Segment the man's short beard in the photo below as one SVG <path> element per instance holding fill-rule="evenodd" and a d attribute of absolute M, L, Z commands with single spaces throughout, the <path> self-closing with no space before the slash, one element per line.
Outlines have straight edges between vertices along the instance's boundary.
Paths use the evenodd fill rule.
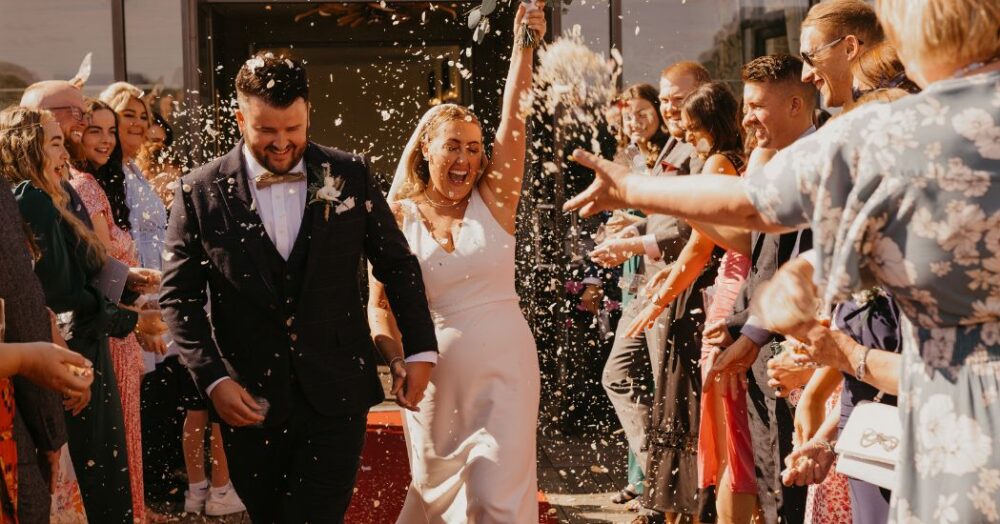
<path fill-rule="evenodd" d="M 266 156 L 266 150 L 263 151 L 264 154 L 259 157 L 257 153 L 251 150 L 259 164 L 269 172 L 280 175 L 281 174 L 285 174 L 289 172 L 297 166 L 304 156 L 305 148 L 302 148 L 300 152 L 297 147 L 293 150 L 293 154 L 298 151 L 298 156 L 293 156 L 291 161 L 288 166 L 288 168 L 282 171 L 277 171 Z"/>

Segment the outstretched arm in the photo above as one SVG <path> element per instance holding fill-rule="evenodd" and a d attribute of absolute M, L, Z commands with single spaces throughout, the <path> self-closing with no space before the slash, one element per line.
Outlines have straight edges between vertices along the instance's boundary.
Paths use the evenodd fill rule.
<path fill-rule="evenodd" d="M 682 292 L 695 282 L 709 261 L 715 245 L 711 240 L 694 230 L 689 240 L 675 262 L 671 267 L 670 274 L 653 297 L 649 305 L 640 313 L 636 317 L 632 324 L 628 329 L 627 336 L 634 337 L 651 327 L 670 303 Z"/>
<path fill-rule="evenodd" d="M 582 215 L 589 216 L 602 211 L 628 207 L 635 207 L 650 213 L 668 214 L 692 221 L 699 221 L 768 232 L 786 232 L 791 230 L 779 224 L 770 223 L 760 214 L 744 191 L 738 178 L 714 174 L 678 177 L 651 177 L 630 175 L 628 166 L 620 166 L 598 156 L 578 149 L 573 156 L 574 160 L 595 171 L 596 177 L 593 185 L 563 205 L 565 210 L 579 210 Z"/>
<path fill-rule="evenodd" d="M 523 95 L 531 86 L 534 48 L 523 48 L 515 41 L 512 52 L 510 67 L 505 86 L 501 118 L 492 149 L 493 157 L 480 184 L 481 193 L 493 215 L 509 233 L 513 234 L 515 227 L 514 220 L 521 193 L 525 170 L 526 136 L 526 125 L 524 116 L 520 114 L 520 101 Z M 525 4 L 520 4 L 514 22 L 515 36 L 523 21 L 527 23 L 528 29 L 544 36 L 547 27 L 544 10 L 544 2 L 540 1 L 537 9 L 527 12 Z"/>

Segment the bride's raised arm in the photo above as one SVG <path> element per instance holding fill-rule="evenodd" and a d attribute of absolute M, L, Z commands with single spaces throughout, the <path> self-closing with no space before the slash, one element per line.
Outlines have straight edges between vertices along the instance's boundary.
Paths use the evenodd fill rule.
<path fill-rule="evenodd" d="M 538 1 L 536 9 L 530 10 L 521 2 L 514 22 L 514 44 L 510 61 L 510 67 L 505 86 L 501 118 L 496 134 L 492 151 L 492 159 L 481 182 L 484 201 L 491 207 L 493 214 L 508 232 L 514 232 L 514 220 L 523 184 L 526 154 L 526 126 L 524 117 L 520 114 L 520 98 L 531 87 L 534 48 L 521 48 L 517 38 L 522 22 L 526 22 L 528 29 L 534 31 L 536 35 L 544 35 L 547 27 L 544 10 L 544 1 Z"/>

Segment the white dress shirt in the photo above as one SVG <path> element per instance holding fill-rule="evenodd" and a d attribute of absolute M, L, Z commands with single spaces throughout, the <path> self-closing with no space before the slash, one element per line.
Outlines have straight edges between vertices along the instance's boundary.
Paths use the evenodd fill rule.
<path fill-rule="evenodd" d="M 265 188 L 257 188 L 255 181 L 257 177 L 268 172 L 251 153 L 248 147 L 244 144 L 242 151 L 254 208 L 259 216 L 270 239 L 281 256 L 287 261 L 299 232 L 306 207 L 307 193 L 307 180 L 272 185 Z M 405 362 L 428 362 L 436 365 L 438 354 L 433 351 L 425 351 L 406 357 Z M 298 172 L 307 175 L 304 159 L 297 164 L 288 173 Z M 220 382 L 230 377 L 224 377 L 210 384 L 206 391 L 208 397 Z"/>
<path fill-rule="evenodd" d="M 268 172 L 251 153 L 248 147 L 243 145 L 243 155 L 246 166 L 250 191 L 255 203 L 255 209 L 260 218 L 269 237 L 279 253 L 287 261 L 300 229 L 306 205 L 307 193 L 307 180 L 277 184 L 264 188 L 257 188 L 254 180 Z M 289 172 L 306 173 L 305 159 L 301 159 Z"/>

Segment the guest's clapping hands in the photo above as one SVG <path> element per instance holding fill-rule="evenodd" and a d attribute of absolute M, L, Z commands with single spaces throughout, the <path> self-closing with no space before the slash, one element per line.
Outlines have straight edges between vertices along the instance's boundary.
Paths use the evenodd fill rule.
<path fill-rule="evenodd" d="M 629 338 L 634 338 L 640 336 L 644 331 L 653 327 L 666 308 L 654 301 L 650 301 L 633 319 L 627 329 L 625 336 Z"/>
<path fill-rule="evenodd" d="M 609 234 L 613 235 L 617 234 L 625 229 L 641 220 L 640 218 L 629 213 L 620 212 L 612 214 L 605 224 L 605 231 Z"/>
<path fill-rule="evenodd" d="M 715 346 L 719 348 L 727 348 L 734 342 L 724 319 L 720 319 L 707 323 L 703 331 L 702 338 L 703 343 Z"/>
<path fill-rule="evenodd" d="M 592 250 L 589 254 L 592 261 L 606 268 L 619 266 L 636 254 L 641 245 L 641 241 L 637 238 L 633 236 L 621 236 L 607 239 Z"/>
<path fill-rule="evenodd" d="M 706 371 L 703 382 L 703 391 L 708 391 L 719 383 L 724 382 L 725 391 L 731 393 L 737 391 L 742 382 L 746 381 L 746 373 L 757 357 L 759 349 L 749 337 L 742 336 L 723 351 L 720 351 L 705 364 Z"/>
<path fill-rule="evenodd" d="M 586 217 L 605 211 L 627 207 L 626 187 L 630 169 L 626 166 L 620 165 L 581 149 L 577 149 L 573 154 L 572 159 L 595 172 L 595 180 L 588 188 L 575 197 L 566 202 L 563 207 L 564 211 L 579 210 L 580 215 Z"/>
<path fill-rule="evenodd" d="M 163 320 L 160 310 L 156 309 L 150 310 L 142 310 L 139 314 L 139 320 L 137 324 L 136 331 L 137 338 L 141 346 L 145 351 L 161 355 L 167 354 L 167 347 L 163 337 L 169 329 Z"/>
<path fill-rule="evenodd" d="M 809 340 L 809 331 L 820 324 L 816 316 L 819 305 L 817 289 L 812 280 L 813 268 L 809 262 L 799 257 L 783 265 L 771 280 L 763 284 L 753 298 L 751 306 L 751 314 L 761 320 L 767 330 L 792 336 L 800 340 Z"/>
<path fill-rule="evenodd" d="M 774 389 L 778 397 L 787 397 L 792 390 L 804 386 L 815 371 L 815 367 L 803 365 L 795 360 L 795 352 L 787 347 L 798 343 L 793 341 L 786 341 L 781 344 L 787 348 L 767 362 L 768 386 Z"/>
<path fill-rule="evenodd" d="M 151 269 L 134 267 L 136 268 L 130 268 L 127 278 L 126 284 L 129 289 L 140 294 L 154 294 L 159 292 L 162 278 L 162 272 Z"/>
<path fill-rule="evenodd" d="M 253 397 L 248 391 L 232 379 L 225 379 L 218 383 L 211 392 L 210 398 L 217 413 L 228 425 L 235 427 L 249 426 L 263 422 L 265 418 L 263 414 L 264 409 Z"/>
<path fill-rule="evenodd" d="M 782 481 L 787 486 L 803 486 L 820 483 L 825 479 L 834 463 L 836 456 L 830 445 L 821 441 L 812 440 L 796 448 L 786 459 L 786 468 L 782 473 Z"/>
<path fill-rule="evenodd" d="M 66 397 L 76 399 L 86 395 L 89 399 L 90 388 L 94 378 L 92 364 L 80 354 L 48 342 L 34 342 L 30 343 L 12 343 L 3 345 L 6 351 L 15 351 L 19 359 L 18 374 L 43 387 L 61 393 Z"/>

